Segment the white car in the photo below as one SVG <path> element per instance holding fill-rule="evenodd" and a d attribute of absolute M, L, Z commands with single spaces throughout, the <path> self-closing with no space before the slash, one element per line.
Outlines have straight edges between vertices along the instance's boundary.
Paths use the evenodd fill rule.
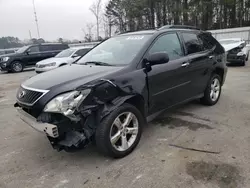
<path fill-rule="evenodd" d="M 240 38 L 232 38 L 228 39 L 224 39 L 220 40 L 219 41 L 224 48 L 226 52 L 227 56 L 227 59 L 228 63 L 239 63 L 239 64 L 244 66 L 246 61 L 248 61 L 249 54 L 249 50 L 248 46 L 247 46 L 245 41 Z"/>
<path fill-rule="evenodd" d="M 89 47 L 73 47 L 65 50 L 64 50 L 55 56 L 55 57 L 43 60 L 37 63 L 35 69 L 36 73 L 40 73 L 48 71 L 65 65 L 72 63 L 78 59 L 79 58 L 85 55 L 91 48 Z"/>

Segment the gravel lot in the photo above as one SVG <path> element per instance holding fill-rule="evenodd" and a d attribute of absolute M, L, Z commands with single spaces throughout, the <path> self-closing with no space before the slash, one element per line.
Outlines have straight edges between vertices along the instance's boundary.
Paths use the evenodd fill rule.
<path fill-rule="evenodd" d="M 0 73 L 0 124 L 1 128 L 0 135 L 0 187 L 56 188 L 67 187 L 78 187 L 109 188 L 113 187 L 128 188 L 133 187 L 140 188 L 147 188 L 151 187 L 162 188 L 223 188 L 250 187 L 250 86 L 250 66 L 244 67 L 230 67 L 221 98 L 217 105 L 213 107 L 205 107 L 196 102 L 190 103 L 170 112 L 164 114 L 153 122 L 146 126 L 141 142 L 135 151 L 124 159 L 116 160 L 104 157 L 97 152 L 93 145 L 82 151 L 75 153 L 58 152 L 52 149 L 45 136 L 37 132 L 20 121 L 14 108 L 16 90 L 21 82 L 35 74 L 34 71 L 28 71 L 18 74 L 10 74 Z M 189 148 L 211 151 L 211 153 L 184 149 Z"/>

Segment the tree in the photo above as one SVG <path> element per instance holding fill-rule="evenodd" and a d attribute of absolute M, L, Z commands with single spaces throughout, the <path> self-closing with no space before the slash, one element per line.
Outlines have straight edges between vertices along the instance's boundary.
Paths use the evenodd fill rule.
<path fill-rule="evenodd" d="M 81 30 L 83 31 L 85 35 L 84 40 L 87 42 L 92 42 L 93 38 L 92 29 L 93 31 L 94 25 L 93 23 L 87 23 L 86 26 L 87 31 L 84 29 Z"/>
<path fill-rule="evenodd" d="M 15 48 L 23 46 L 23 45 L 19 39 L 16 37 L 8 36 L 6 37 L 1 37 L 0 40 L 0 49 Z"/>
<path fill-rule="evenodd" d="M 95 2 L 91 5 L 90 10 L 94 15 L 96 19 L 97 35 L 97 40 L 99 36 L 99 34 L 100 21 L 100 17 L 102 6 L 102 0 L 95 0 Z"/>
<path fill-rule="evenodd" d="M 58 41 L 60 43 L 64 43 L 64 42 L 63 38 L 58 38 L 57 42 Z"/>
<path fill-rule="evenodd" d="M 43 38 L 39 38 L 38 40 L 37 38 L 37 42 L 40 44 L 45 43 L 45 40 Z"/>

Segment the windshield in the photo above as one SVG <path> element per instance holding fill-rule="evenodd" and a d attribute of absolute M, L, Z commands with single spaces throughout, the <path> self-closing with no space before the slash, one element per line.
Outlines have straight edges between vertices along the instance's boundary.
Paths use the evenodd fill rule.
<path fill-rule="evenodd" d="M 77 64 L 84 64 L 88 62 L 102 62 L 102 64 L 107 64 L 115 66 L 121 66 L 125 65 L 130 64 L 135 57 L 141 49 L 142 47 L 150 37 L 150 35 L 128 35 L 126 36 L 118 36 L 107 40 L 96 47 L 89 52 L 78 61 Z"/>
<path fill-rule="evenodd" d="M 229 44 L 237 43 L 241 41 L 238 40 L 223 40 L 218 42 L 220 42 L 220 43 L 224 45 Z"/>
<path fill-rule="evenodd" d="M 55 56 L 55 57 L 60 58 L 66 57 L 70 57 L 75 51 L 74 49 L 67 49 L 65 50 L 64 50 Z"/>
<path fill-rule="evenodd" d="M 25 46 L 21 48 L 16 51 L 16 53 L 23 53 L 31 46 Z"/>

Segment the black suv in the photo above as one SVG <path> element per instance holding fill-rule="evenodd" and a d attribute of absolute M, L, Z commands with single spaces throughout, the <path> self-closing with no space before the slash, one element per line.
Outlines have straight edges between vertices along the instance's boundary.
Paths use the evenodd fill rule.
<path fill-rule="evenodd" d="M 31 45 L 22 47 L 15 53 L 0 56 L 0 70 L 5 71 L 18 72 L 22 72 L 24 68 L 25 67 L 34 66 L 37 62 L 47 58 L 53 57 L 63 50 L 64 50 L 70 47 L 66 44 L 55 43 L 55 44 L 48 43 L 44 43 L 44 44 Z"/>
<path fill-rule="evenodd" d="M 53 148 L 68 151 L 81 148 L 94 140 L 99 150 L 105 154 L 117 158 L 126 156 L 136 147 L 139 142 L 144 124 L 165 110 L 191 100 L 198 99 L 205 105 L 215 105 L 221 96 L 221 88 L 224 83 L 227 72 L 224 48 L 208 33 L 188 26 L 165 26 L 160 29 L 126 33 L 120 34 L 105 41 L 94 48 L 74 64 L 65 66 L 33 77 L 22 83 L 17 93 L 17 102 L 15 106 L 19 113 L 22 120 L 37 130 L 46 134 Z"/>

